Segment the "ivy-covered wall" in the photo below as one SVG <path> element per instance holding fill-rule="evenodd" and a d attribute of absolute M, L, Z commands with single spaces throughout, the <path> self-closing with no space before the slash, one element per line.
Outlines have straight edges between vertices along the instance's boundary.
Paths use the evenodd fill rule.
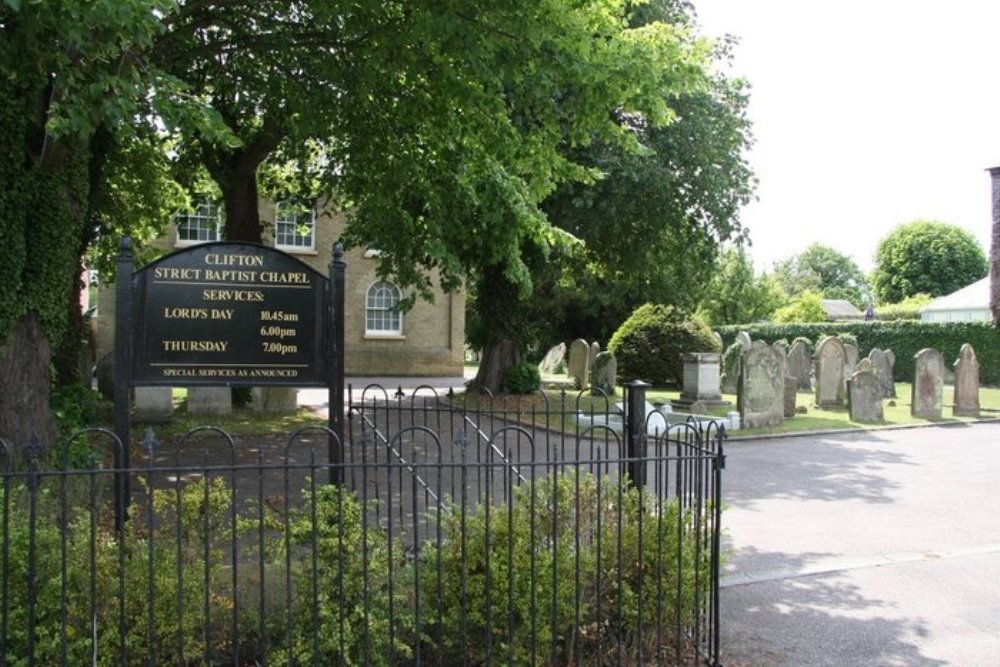
<path fill-rule="evenodd" d="M 746 330 L 754 340 L 760 339 L 770 343 L 780 339 L 791 341 L 800 336 L 808 338 L 815 344 L 822 336 L 848 333 L 856 336 L 861 356 L 866 356 L 872 348 L 890 349 L 896 354 L 895 377 L 897 381 L 912 381 L 914 369 L 913 357 L 921 349 L 931 347 L 941 351 L 949 367 L 954 364 L 962 344 L 969 343 L 975 349 L 980 365 L 981 384 L 1000 385 L 1000 331 L 988 323 L 974 322 L 930 323 L 909 321 L 885 322 L 870 322 L 797 324 L 760 324 L 718 327 L 726 346 L 731 345 L 740 330 Z"/>

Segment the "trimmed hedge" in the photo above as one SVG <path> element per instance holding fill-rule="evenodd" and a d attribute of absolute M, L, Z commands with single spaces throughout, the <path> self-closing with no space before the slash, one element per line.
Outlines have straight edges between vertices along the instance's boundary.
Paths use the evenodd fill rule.
<path fill-rule="evenodd" d="M 696 352 L 721 352 L 710 328 L 699 318 L 686 316 L 683 312 L 667 305 L 648 303 L 636 309 L 614 334 L 609 342 L 608 349 L 617 358 L 619 382 L 624 383 L 639 379 L 659 387 L 680 384 L 683 377 L 682 354 Z"/>
<path fill-rule="evenodd" d="M 791 340 L 799 336 L 807 337 L 815 344 L 824 335 L 850 334 L 856 337 L 861 355 L 865 357 L 872 348 L 890 349 L 896 354 L 895 380 L 912 382 L 914 368 L 913 357 L 922 348 L 933 347 L 942 353 L 949 368 L 957 358 L 962 344 L 969 343 L 975 350 L 980 366 L 980 379 L 983 384 L 1000 386 L 1000 331 L 987 322 L 965 322 L 935 323 L 906 321 L 886 322 L 865 322 L 796 324 L 756 324 L 718 327 L 726 346 L 735 340 L 736 334 L 743 329 L 755 340 L 760 339 L 769 343 L 782 338 Z"/>

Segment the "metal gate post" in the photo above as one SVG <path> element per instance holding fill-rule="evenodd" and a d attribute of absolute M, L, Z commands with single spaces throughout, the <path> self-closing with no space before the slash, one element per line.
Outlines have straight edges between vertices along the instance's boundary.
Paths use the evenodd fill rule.
<path fill-rule="evenodd" d="M 626 473 L 631 484 L 638 488 L 644 488 L 646 481 L 646 416 L 645 412 L 646 392 L 650 385 L 640 380 L 635 380 L 625 386 L 626 399 L 625 406 L 625 430 L 624 435 L 627 460 Z"/>
<path fill-rule="evenodd" d="M 114 350 L 114 429 L 119 442 L 115 452 L 114 498 L 116 529 L 121 530 L 127 518 L 128 507 L 130 503 L 130 412 L 134 332 L 133 327 L 133 264 L 132 239 L 128 236 L 123 236 L 120 241 L 120 249 L 116 265 L 116 292 Z"/>
<path fill-rule="evenodd" d="M 328 460 L 331 465 L 330 474 L 330 482 L 338 485 L 343 483 L 344 443 L 344 419 L 345 415 L 344 394 L 345 368 L 345 312 L 345 264 L 343 245 L 338 242 L 334 245 L 330 267 L 330 311 L 328 321 L 331 330 L 328 332 L 330 369 L 328 382 L 329 396 L 329 429 L 334 434 L 329 437 L 328 450 Z"/>

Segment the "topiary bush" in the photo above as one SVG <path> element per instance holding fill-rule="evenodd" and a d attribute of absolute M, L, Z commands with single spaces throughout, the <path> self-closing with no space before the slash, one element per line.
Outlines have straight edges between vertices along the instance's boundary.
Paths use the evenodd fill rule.
<path fill-rule="evenodd" d="M 709 327 L 701 319 L 689 317 L 671 306 L 650 303 L 637 308 L 612 336 L 607 349 L 616 356 L 620 381 L 625 382 L 640 379 L 657 386 L 675 385 L 681 383 L 683 368 L 681 354 L 695 352 L 722 352 Z"/>

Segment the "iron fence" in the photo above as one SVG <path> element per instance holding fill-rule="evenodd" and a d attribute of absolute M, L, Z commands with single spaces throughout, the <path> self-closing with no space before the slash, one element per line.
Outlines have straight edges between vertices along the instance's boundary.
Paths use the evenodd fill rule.
<path fill-rule="evenodd" d="M 719 550 L 724 431 L 713 422 L 672 424 L 638 411 L 637 387 L 621 411 L 611 399 L 583 411 L 579 394 L 537 398 L 528 409 L 488 397 L 472 404 L 422 388 L 410 396 L 368 386 L 350 406 L 344 447 L 326 427 L 307 427 L 284 437 L 237 437 L 210 426 L 159 442 L 151 431 L 136 445 L 129 468 L 115 468 L 122 444 L 107 430 L 89 429 L 50 449 L 35 440 L 17 450 L 0 441 L 0 569 L 0 665 L 17 664 L 611 664 L 717 664 L 719 653 Z M 129 480 L 133 488 L 128 518 L 116 516 L 115 489 Z"/>

